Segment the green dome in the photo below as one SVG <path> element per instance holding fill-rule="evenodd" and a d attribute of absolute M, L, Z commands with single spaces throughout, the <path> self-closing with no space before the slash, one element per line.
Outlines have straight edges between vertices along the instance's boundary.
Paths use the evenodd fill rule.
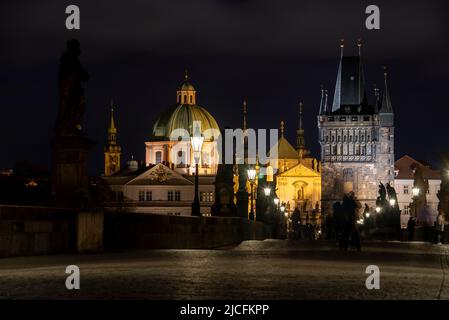
<path fill-rule="evenodd" d="M 200 106 L 189 104 L 181 104 L 170 108 L 161 113 L 158 119 L 153 126 L 153 136 L 156 138 L 170 139 L 171 132 L 176 129 L 184 129 L 191 135 L 194 121 L 201 121 L 201 130 L 204 135 L 206 140 L 211 140 L 214 133 L 209 130 L 209 132 L 203 132 L 209 129 L 213 129 L 220 130 L 218 124 L 214 118 L 207 110 Z M 216 133 L 213 138 L 217 138 Z"/>

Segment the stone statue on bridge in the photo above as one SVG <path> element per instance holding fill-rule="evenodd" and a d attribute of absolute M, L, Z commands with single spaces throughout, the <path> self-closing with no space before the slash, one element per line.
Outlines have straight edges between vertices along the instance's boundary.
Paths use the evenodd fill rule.
<path fill-rule="evenodd" d="M 79 57 L 81 52 L 79 40 L 73 39 L 67 42 L 67 50 L 61 55 L 58 80 L 59 88 L 59 108 L 55 128 L 55 133 L 60 136 L 75 135 L 80 135 L 82 131 L 82 125 L 85 109 L 85 102 L 84 91 L 81 83 L 89 80 L 89 74 L 84 70 L 79 61 Z"/>

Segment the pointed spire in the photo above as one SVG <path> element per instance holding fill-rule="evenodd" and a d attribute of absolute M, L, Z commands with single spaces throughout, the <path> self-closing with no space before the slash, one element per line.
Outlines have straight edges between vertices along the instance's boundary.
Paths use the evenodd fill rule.
<path fill-rule="evenodd" d="M 365 84 L 365 80 L 361 56 L 361 42 L 360 39 L 357 43 L 359 51 L 359 56 L 343 56 L 344 43 L 341 44 L 341 54 L 335 86 L 334 96 L 331 111 L 334 112 L 338 112 L 342 106 L 361 106 L 366 101 Z"/>
<path fill-rule="evenodd" d="M 305 137 L 303 125 L 303 105 L 302 101 L 300 101 L 299 106 L 299 121 L 298 128 L 296 132 L 297 133 L 296 142 L 296 149 L 298 152 L 300 160 L 301 159 L 307 154 L 309 153 L 305 145 Z"/>
<path fill-rule="evenodd" d="M 344 38 L 343 38 L 341 39 L 340 40 L 340 49 L 341 57 L 343 57 L 344 51 Z"/>
<path fill-rule="evenodd" d="M 340 54 L 341 52 L 337 75 L 336 86 L 335 84 L 334 98 L 332 106 L 332 112 L 338 111 L 340 109 L 341 101 L 341 82 L 342 66 L 342 62 L 344 51 L 344 39 L 340 39 Z"/>
<path fill-rule="evenodd" d="M 361 38 L 357 39 L 358 54 L 360 58 L 361 56 L 362 40 L 362 39 Z"/>
<path fill-rule="evenodd" d="M 299 103 L 299 118 L 298 129 L 301 130 L 303 129 L 303 104 L 301 100 Z"/>
<path fill-rule="evenodd" d="M 387 70 L 387 69 L 384 65 L 384 87 L 382 101 L 381 107 L 379 111 L 379 113 L 393 113 L 393 110 L 390 97 L 388 88 L 387 83 L 387 75 L 388 77 Z"/>
<path fill-rule="evenodd" d="M 281 137 L 285 136 L 284 135 L 284 122 L 282 119 L 280 123 Z"/>
<path fill-rule="evenodd" d="M 379 89 L 376 84 L 373 85 L 375 100 L 375 107 L 374 105 L 375 112 L 378 112 L 380 108 L 380 98 Z"/>
<path fill-rule="evenodd" d="M 245 99 L 243 102 L 243 126 L 242 130 L 245 131 L 247 130 L 247 103 Z"/>
<path fill-rule="evenodd" d="M 321 95 L 320 102 L 319 113 L 320 115 L 324 115 L 326 113 L 326 109 L 324 107 L 324 89 L 322 84 L 320 87 Z"/>
<path fill-rule="evenodd" d="M 185 73 L 184 78 L 187 83 L 188 80 L 188 71 L 189 70 L 185 69 Z"/>
<path fill-rule="evenodd" d="M 328 91 L 326 88 L 325 93 L 324 108 L 324 109 L 327 113 L 328 109 Z"/>
<path fill-rule="evenodd" d="M 114 108 L 113 99 L 111 99 L 111 111 L 110 124 L 108 129 L 109 132 L 116 131 L 114 116 Z"/>

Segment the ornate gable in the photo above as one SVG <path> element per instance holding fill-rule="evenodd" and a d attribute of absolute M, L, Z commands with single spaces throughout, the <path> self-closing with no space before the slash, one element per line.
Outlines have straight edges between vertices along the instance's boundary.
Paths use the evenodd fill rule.
<path fill-rule="evenodd" d="M 173 170 L 166 166 L 160 163 L 150 169 L 144 172 L 127 183 L 127 185 L 192 185 L 192 182 Z"/>
<path fill-rule="evenodd" d="M 293 167 L 279 174 L 280 177 L 320 177 L 320 173 L 313 170 L 307 167 L 300 163 Z"/>

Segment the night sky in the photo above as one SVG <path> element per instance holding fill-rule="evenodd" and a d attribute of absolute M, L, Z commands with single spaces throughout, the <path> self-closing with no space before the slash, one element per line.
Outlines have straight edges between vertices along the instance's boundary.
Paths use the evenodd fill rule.
<path fill-rule="evenodd" d="M 255 128 L 278 128 L 280 120 L 286 120 L 286 136 L 294 146 L 299 99 L 304 102 L 306 143 L 315 155 L 319 156 L 316 119 L 320 100 L 320 84 L 328 89 L 332 99 L 339 58 L 339 38 L 345 38 L 347 54 L 356 54 L 356 39 L 363 38 L 362 48 L 369 99 L 373 100 L 372 84 L 383 85 L 382 65 L 388 67 L 390 93 L 396 117 L 396 159 L 406 154 L 435 163 L 441 151 L 449 151 L 448 133 L 449 115 L 448 95 L 449 73 L 449 1 L 279 1 L 266 0 L 202 1 L 111 1 L 2 1 L 0 5 L 0 169 L 12 167 L 17 161 L 24 160 L 49 166 L 50 160 L 50 141 L 58 103 L 57 73 L 59 56 L 65 49 L 65 42 L 73 37 L 81 41 L 81 63 L 91 76 L 91 80 L 85 85 L 87 101 L 85 127 L 89 137 L 98 143 L 90 156 L 91 174 L 101 173 L 103 166 L 102 149 L 105 143 L 111 97 L 117 105 L 116 123 L 119 129 L 119 140 L 124 152 L 122 160 L 126 161 L 132 155 L 140 160 L 144 158 L 144 142 L 151 134 L 153 124 L 159 112 L 175 103 L 176 89 L 183 79 L 184 70 L 188 69 L 190 81 L 197 89 L 197 102 L 211 112 L 221 126 L 241 126 L 242 99 L 248 100 L 248 125 Z M 379 5 L 381 13 L 381 31 L 368 31 L 365 27 L 365 7 L 370 4 Z M 79 5 L 81 12 L 81 30 L 71 31 L 65 29 L 65 7 L 70 4 Z"/>

